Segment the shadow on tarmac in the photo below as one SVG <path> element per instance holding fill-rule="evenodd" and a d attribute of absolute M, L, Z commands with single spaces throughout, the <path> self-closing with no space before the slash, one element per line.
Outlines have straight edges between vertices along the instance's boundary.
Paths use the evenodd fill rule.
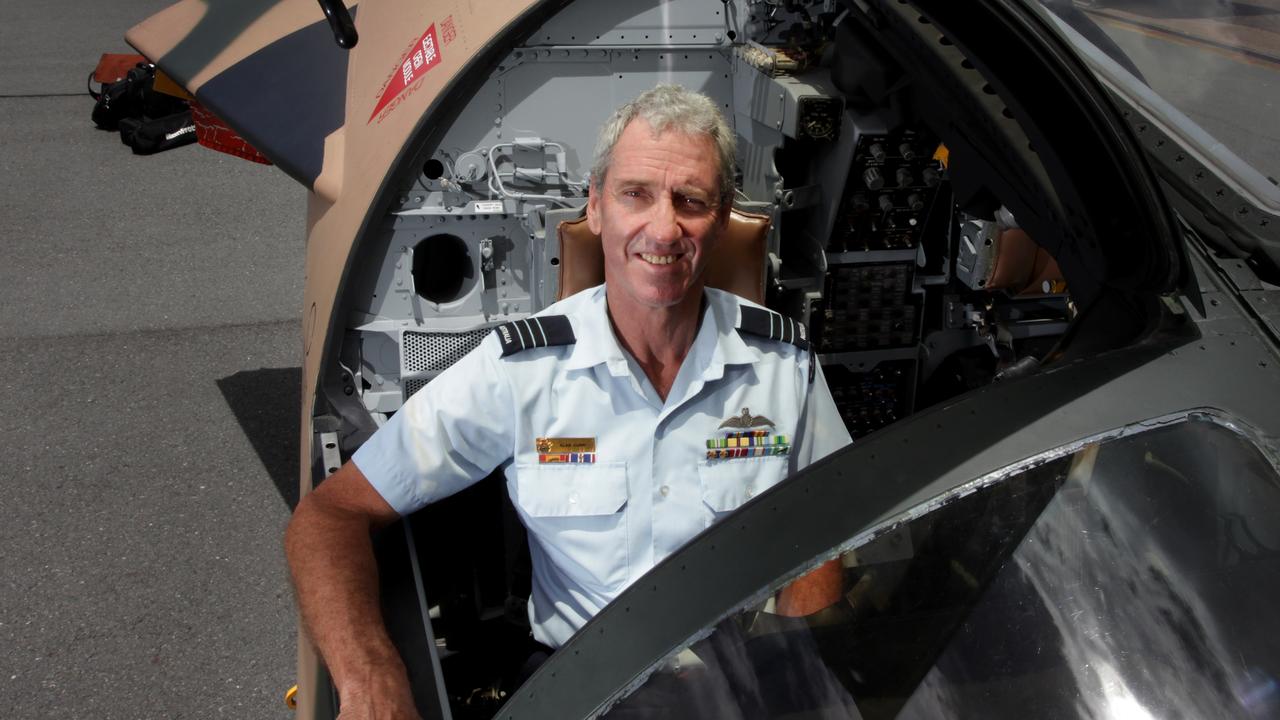
<path fill-rule="evenodd" d="M 279 493 L 291 511 L 296 507 L 299 497 L 298 484 L 299 425 L 298 410 L 300 403 L 301 367 L 289 367 L 242 371 L 216 381 L 227 403 L 269 474 Z"/>

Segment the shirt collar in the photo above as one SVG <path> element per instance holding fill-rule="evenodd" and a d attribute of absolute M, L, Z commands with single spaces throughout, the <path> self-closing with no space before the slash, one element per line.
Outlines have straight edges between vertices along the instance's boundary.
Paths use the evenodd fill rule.
<path fill-rule="evenodd" d="M 704 324 L 714 323 L 713 328 L 718 340 L 707 369 L 722 369 L 725 365 L 752 364 L 760 360 L 760 352 L 747 345 L 737 330 L 740 320 L 740 299 L 730 293 L 715 289 L 705 289 L 704 294 L 707 300 L 708 317 L 704 317 Z"/>
<path fill-rule="evenodd" d="M 613 331 L 607 312 L 605 286 L 601 284 L 588 292 L 583 309 L 571 315 L 575 333 L 575 341 L 572 352 L 565 364 L 565 369 L 584 369 L 603 363 L 609 365 L 611 371 L 621 368 L 626 373 L 626 359 Z"/>
<path fill-rule="evenodd" d="M 706 289 L 704 293 L 705 305 L 701 325 L 685 362 L 693 362 L 705 367 L 704 376 L 721 375 L 723 366 L 756 363 L 760 354 L 744 342 L 737 331 L 740 314 L 739 304 L 736 297 L 720 290 Z M 583 369 L 606 363 L 613 375 L 630 374 L 625 355 L 615 335 L 607 314 L 605 284 L 592 289 L 586 300 L 585 307 L 572 315 L 576 339 L 572 353 L 565 363 L 565 369 Z M 712 345 L 709 360 L 703 360 L 708 354 L 707 344 Z"/>

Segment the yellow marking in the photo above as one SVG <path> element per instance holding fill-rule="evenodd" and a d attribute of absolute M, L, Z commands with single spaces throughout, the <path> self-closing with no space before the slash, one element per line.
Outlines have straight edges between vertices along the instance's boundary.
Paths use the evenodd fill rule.
<path fill-rule="evenodd" d="M 161 70 L 157 68 L 153 83 L 153 89 L 161 93 L 187 100 L 191 100 L 195 98 L 171 78 Z"/>
<path fill-rule="evenodd" d="M 294 684 L 285 694 L 284 700 L 286 706 L 290 709 L 296 710 L 297 704 L 296 698 L 298 691 L 298 686 Z"/>

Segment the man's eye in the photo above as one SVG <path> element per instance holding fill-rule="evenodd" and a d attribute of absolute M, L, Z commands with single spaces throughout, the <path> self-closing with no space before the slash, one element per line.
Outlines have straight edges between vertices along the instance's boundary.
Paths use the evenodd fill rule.
<path fill-rule="evenodd" d="M 677 199 L 680 207 L 686 210 L 694 212 L 703 212 L 708 209 L 709 203 L 705 200 L 699 198 L 683 196 Z"/>

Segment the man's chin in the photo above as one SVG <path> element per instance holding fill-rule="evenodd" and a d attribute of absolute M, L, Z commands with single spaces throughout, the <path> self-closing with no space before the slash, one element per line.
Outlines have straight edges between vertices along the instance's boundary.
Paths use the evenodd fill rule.
<path fill-rule="evenodd" d="M 653 309 L 663 309 L 678 306 L 686 296 L 687 292 L 641 292 L 631 295 L 638 306 Z"/>
<path fill-rule="evenodd" d="M 685 283 L 674 283 L 660 287 L 651 285 L 638 287 L 633 286 L 632 291 L 627 293 L 631 301 L 638 307 L 657 310 L 678 307 L 692 295 L 700 293 L 700 287 L 695 287 Z"/>

